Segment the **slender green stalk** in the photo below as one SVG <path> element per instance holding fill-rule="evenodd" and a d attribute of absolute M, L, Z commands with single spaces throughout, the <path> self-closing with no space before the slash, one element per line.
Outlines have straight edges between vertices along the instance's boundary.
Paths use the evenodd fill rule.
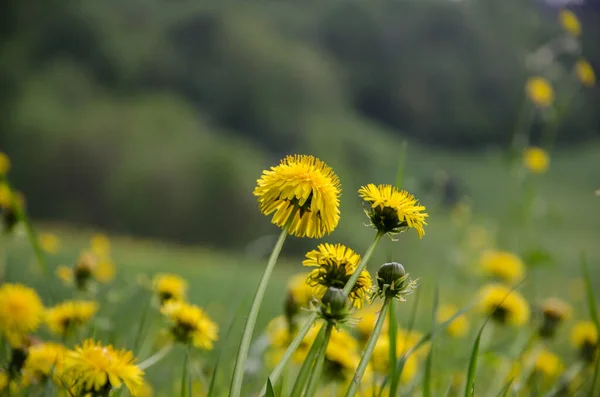
<path fill-rule="evenodd" d="M 306 392 L 304 397 L 313 397 L 317 389 L 322 372 L 325 360 L 327 347 L 330 339 L 333 327 L 333 323 L 329 322 L 326 327 L 324 339 L 322 343 L 315 359 L 315 362 L 311 376 L 309 380 Z"/>
<path fill-rule="evenodd" d="M 383 304 L 372 333 L 371 334 L 356 371 L 345 396 L 347 397 L 351 397 L 355 396 L 367 366 L 370 360 L 377 341 L 381 332 L 389 306 L 391 297 L 386 297 Z"/>
<path fill-rule="evenodd" d="M 144 370 L 154 365 L 163 359 L 172 350 L 173 344 L 169 343 L 159 350 L 154 354 L 139 364 L 138 367 Z"/>
<path fill-rule="evenodd" d="M 258 314 L 269 280 L 282 248 L 285 240 L 287 236 L 290 225 L 294 217 L 293 212 L 287 223 L 282 229 L 279 237 L 274 247 L 257 290 L 248 316 L 246 322 L 237 356 L 233 374 L 229 396 L 232 397 L 240 397 L 246 361 L 252 337 Z M 270 380 L 275 383 L 275 378 Z"/>
<path fill-rule="evenodd" d="M 311 313 L 303 327 L 298 333 L 286 350 L 284 354 L 275 368 L 271 373 L 269 377 L 270 381 L 274 384 L 278 381 L 283 370 L 317 318 L 317 313 Z M 357 269 L 344 287 L 344 292 L 348 295 L 357 280 L 361 271 L 366 267 L 374 251 L 384 234 L 379 231 L 365 253 Z M 266 382 L 259 394 L 262 397 L 266 391 Z"/>
<path fill-rule="evenodd" d="M 322 338 L 326 331 L 325 327 L 322 327 L 318 334 L 309 351 L 297 376 L 297 378 L 291 393 L 289 397 L 301 397 L 305 385 L 308 380 L 315 358 L 318 354 L 322 345 Z"/>
<path fill-rule="evenodd" d="M 395 305 L 392 299 L 389 304 L 389 321 L 388 328 L 389 350 L 389 374 L 396 374 L 397 344 L 397 326 L 395 309 Z M 395 390 L 397 387 L 398 378 L 392 375 L 391 382 L 391 390 Z"/>
<path fill-rule="evenodd" d="M 186 397 L 191 396 L 191 383 L 189 367 L 189 346 L 186 346 L 183 369 L 182 373 L 181 386 L 181 397 Z"/>

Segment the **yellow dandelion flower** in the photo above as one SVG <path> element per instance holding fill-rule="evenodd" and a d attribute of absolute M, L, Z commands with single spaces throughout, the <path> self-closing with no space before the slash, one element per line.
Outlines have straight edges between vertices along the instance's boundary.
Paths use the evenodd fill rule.
<path fill-rule="evenodd" d="M 52 333 L 63 336 L 81 326 L 89 322 L 98 310 L 98 304 L 94 301 L 65 301 L 54 306 L 54 307 L 47 309 L 45 319 L 48 327 Z"/>
<path fill-rule="evenodd" d="M 7 174 L 10 169 L 11 165 L 10 159 L 9 158 L 5 153 L 1 152 L 0 153 L 0 176 L 3 176 Z"/>
<path fill-rule="evenodd" d="M 186 344 L 191 342 L 195 347 L 207 350 L 211 350 L 215 341 L 217 340 L 218 331 L 218 327 L 200 307 L 180 301 L 168 300 L 161 309 L 161 313 L 171 322 L 171 335 L 178 341 Z"/>
<path fill-rule="evenodd" d="M 577 16 L 571 10 L 561 9 L 558 14 L 559 22 L 561 26 L 566 32 L 575 37 L 580 36 L 582 31 L 580 22 Z"/>
<path fill-rule="evenodd" d="M 521 259 L 516 255 L 510 252 L 494 250 L 488 250 L 483 252 L 480 258 L 480 263 L 484 272 L 488 275 L 495 277 L 507 283 L 514 283 L 523 279 L 525 271 L 524 265 Z"/>
<path fill-rule="evenodd" d="M 97 265 L 94 272 L 94 278 L 102 283 L 107 283 L 113 280 L 115 276 L 116 271 L 114 262 L 110 258 L 105 258 L 100 260 Z"/>
<path fill-rule="evenodd" d="M 11 190 L 7 184 L 2 182 L 0 182 L 0 209 L 10 209 L 12 206 L 12 197 Z"/>
<path fill-rule="evenodd" d="M 105 258 L 110 256 L 110 252 L 111 246 L 110 241 L 106 235 L 101 233 L 95 233 L 90 239 L 90 248 L 92 253 L 101 258 Z"/>
<path fill-rule="evenodd" d="M 571 329 L 571 341 L 575 348 L 579 350 L 581 356 L 585 361 L 594 362 L 598 352 L 598 331 L 594 323 L 590 321 L 580 321 Z"/>
<path fill-rule="evenodd" d="M 175 274 L 157 274 L 153 280 L 153 288 L 161 303 L 163 303 L 169 300 L 185 300 L 186 293 L 188 286 L 187 281 L 181 277 Z"/>
<path fill-rule="evenodd" d="M 590 87 L 595 86 L 596 78 L 594 70 L 590 63 L 584 59 L 579 59 L 575 65 L 575 71 L 578 78 L 583 85 Z"/>
<path fill-rule="evenodd" d="M 314 288 L 310 286 L 307 282 L 310 273 L 303 273 L 301 274 L 297 274 L 291 277 L 288 282 L 288 293 L 296 306 L 301 307 L 308 307 L 311 300 L 314 298 L 315 294 Z"/>
<path fill-rule="evenodd" d="M 39 238 L 39 243 L 42 250 L 49 254 L 57 254 L 60 250 L 60 241 L 58 237 L 54 234 L 50 233 L 40 233 Z"/>
<path fill-rule="evenodd" d="M 295 214 L 288 230 L 289 234 L 299 237 L 319 238 L 332 232 L 336 227 L 340 219 L 339 204 L 339 197 L 341 193 L 339 180 L 331 168 L 320 160 L 312 156 L 296 155 L 286 157 L 279 165 L 264 171 L 253 193 L 258 199 L 260 210 L 266 215 L 273 213 L 272 223 L 280 227 L 286 225 L 291 214 Z"/>
<path fill-rule="evenodd" d="M 385 335 L 381 335 L 378 339 L 374 348 L 371 360 L 372 367 L 374 372 L 383 375 L 387 374 L 389 372 L 390 360 L 390 347 L 389 338 Z M 418 368 L 418 360 L 416 355 L 409 355 L 405 363 L 400 380 L 401 384 L 408 384 L 415 378 Z M 407 350 L 402 348 L 403 341 L 399 340 L 400 346 L 397 345 L 397 357 L 399 358 L 402 352 Z"/>
<path fill-rule="evenodd" d="M 358 353 L 358 343 L 351 335 L 341 330 L 333 329 L 330 340 L 325 353 L 326 363 L 324 370 L 327 378 L 336 381 L 345 381 L 351 378 L 357 368 L 360 361 L 360 357 Z"/>
<path fill-rule="evenodd" d="M 85 289 L 89 280 L 90 280 L 94 273 L 97 265 L 96 257 L 90 252 L 85 252 L 81 253 L 74 267 L 73 273 L 78 289 Z"/>
<path fill-rule="evenodd" d="M 536 371 L 544 376 L 544 377 L 552 379 L 558 376 L 562 371 L 563 367 L 562 363 L 560 359 L 557 355 L 546 349 L 544 349 L 536 354 L 534 363 L 534 367 Z"/>
<path fill-rule="evenodd" d="M 303 266 L 316 267 L 310 274 L 308 278 L 308 282 L 310 286 L 314 287 L 314 294 L 321 299 L 329 287 L 335 287 L 343 289 L 345 285 L 357 268 L 360 261 L 360 255 L 344 245 L 324 243 L 318 245 L 317 249 L 311 251 L 306 254 L 306 258 L 303 262 Z M 368 299 L 369 292 L 371 291 L 372 283 L 371 277 L 367 270 L 363 270 L 360 275 L 356 283 L 350 292 L 349 298 L 353 306 L 361 308 L 364 301 Z"/>
<path fill-rule="evenodd" d="M 490 284 L 483 287 L 479 293 L 479 310 L 486 315 L 491 315 L 493 319 L 502 324 L 508 325 L 519 326 L 524 324 L 529 320 L 530 314 L 530 310 L 526 301 L 518 291 L 512 291 L 509 287 L 499 284 Z"/>
<path fill-rule="evenodd" d="M 42 319 L 44 308 L 40 299 L 35 290 L 20 284 L 12 284 L 8 283 L 0 286 L 0 334 L 4 335 L 12 346 L 18 346 L 22 344 L 26 336 L 37 329 Z"/>
<path fill-rule="evenodd" d="M 124 384 L 131 394 L 135 396 L 144 384 L 143 377 L 144 373 L 135 363 L 135 358 L 130 351 L 114 349 L 112 345 L 104 346 L 99 342 L 89 339 L 76 347 L 74 351 L 68 352 L 65 358 L 63 376 L 70 386 L 77 390 L 79 395 L 90 393 L 95 396 L 101 393 L 108 395 L 110 391 L 118 389 Z"/>
<path fill-rule="evenodd" d="M 532 77 L 527 80 L 526 85 L 526 91 L 527 95 L 532 102 L 537 106 L 541 108 L 545 108 L 551 106 L 554 101 L 554 90 L 552 86 L 549 81 L 541 77 Z"/>
<path fill-rule="evenodd" d="M 450 336 L 455 337 L 461 337 L 466 335 L 469 329 L 469 321 L 466 315 L 462 314 L 455 319 L 447 325 L 446 331 Z M 460 310 L 455 306 L 451 304 L 443 304 L 439 306 L 436 317 L 438 323 L 442 323 L 448 320 Z"/>
<path fill-rule="evenodd" d="M 64 360 L 67 350 L 63 345 L 51 342 L 46 342 L 33 345 L 29 348 L 26 360 L 22 370 L 23 377 L 27 384 L 42 384 L 46 379 L 52 375 L 52 379 L 57 385 L 61 385 L 60 378 L 63 370 Z"/>
<path fill-rule="evenodd" d="M 71 268 L 63 265 L 61 265 L 56 268 L 56 274 L 59 279 L 65 284 L 70 284 L 73 280 L 73 272 Z"/>
<path fill-rule="evenodd" d="M 412 195 L 404 190 L 400 191 L 390 185 L 379 185 L 369 184 L 359 189 L 359 194 L 362 199 L 370 204 L 370 208 L 365 210 L 375 228 L 390 235 L 402 232 L 410 228 L 414 228 L 421 239 L 425 233 L 423 228 L 426 224 L 425 219 L 429 216 L 426 212 L 426 207 L 421 205 L 417 199 Z"/>
<path fill-rule="evenodd" d="M 526 168 L 531 172 L 536 174 L 540 174 L 544 173 L 548 170 L 550 162 L 550 158 L 548 153 L 544 149 L 537 147 L 529 147 L 524 151 L 523 158 L 523 163 Z"/>
<path fill-rule="evenodd" d="M 377 304 L 374 302 L 356 314 L 357 322 L 355 327 L 358 333 L 359 340 L 365 343 L 367 342 L 373 330 L 381 308 L 380 300 Z M 383 326 L 382 331 L 383 335 L 387 332 L 388 322 L 388 317 L 386 316 Z"/>

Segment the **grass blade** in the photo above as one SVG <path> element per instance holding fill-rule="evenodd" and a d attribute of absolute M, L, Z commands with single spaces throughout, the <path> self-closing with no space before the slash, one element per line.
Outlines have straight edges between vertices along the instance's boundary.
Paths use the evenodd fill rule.
<path fill-rule="evenodd" d="M 515 380 L 511 378 L 506 384 L 500 391 L 497 395 L 497 397 L 506 397 L 508 396 L 512 385 L 514 381 Z"/>
<path fill-rule="evenodd" d="M 323 323 L 309 351 L 297 376 L 296 381 L 292 390 L 291 397 L 299 397 L 301 396 L 312 370 L 315 359 L 318 353 L 325 337 L 326 327 Z"/>
<path fill-rule="evenodd" d="M 425 366 L 423 381 L 423 397 L 431 397 L 431 382 L 432 366 L 434 342 L 436 322 L 436 314 L 438 309 L 439 301 L 439 289 L 437 285 L 436 286 L 434 296 L 432 318 L 432 334 L 431 341 L 432 343 L 426 359 Z"/>
<path fill-rule="evenodd" d="M 581 260 L 581 266 L 584 279 L 588 306 L 590 312 L 590 316 L 596 327 L 598 333 L 600 336 L 600 321 L 596 305 L 596 302 L 591 281 L 591 276 L 590 276 L 586 257 L 584 252 L 582 252 L 580 262 Z M 598 377 L 600 372 L 600 359 L 597 359 L 595 365 L 591 388 L 590 391 L 590 395 L 596 395 L 595 392 L 598 381 Z"/>
<path fill-rule="evenodd" d="M 267 384 L 266 393 L 265 397 L 275 397 L 275 393 L 271 382 L 270 378 L 267 379 Z"/>
<path fill-rule="evenodd" d="M 144 307 L 140 321 L 134 341 L 133 350 L 134 354 L 138 354 L 141 343 L 143 338 L 142 337 L 146 328 L 147 319 L 150 306 L 151 299 L 147 299 L 146 303 L 145 303 Z"/>
<path fill-rule="evenodd" d="M 480 344 L 483 331 L 486 325 L 488 320 L 486 319 L 480 329 L 475 340 L 475 341 L 469 361 L 464 397 L 474 397 L 474 392 L 475 378 L 477 366 Z"/>

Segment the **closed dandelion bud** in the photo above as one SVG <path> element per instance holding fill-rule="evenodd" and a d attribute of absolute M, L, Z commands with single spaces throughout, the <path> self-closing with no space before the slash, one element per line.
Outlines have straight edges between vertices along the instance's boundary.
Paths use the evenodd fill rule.
<path fill-rule="evenodd" d="M 549 298 L 544 301 L 541 306 L 542 318 L 542 323 L 538 332 L 541 337 L 546 338 L 553 338 L 559 325 L 560 324 L 570 317 L 571 308 L 567 303 L 555 298 Z"/>
<path fill-rule="evenodd" d="M 321 300 L 321 308 L 320 312 L 323 318 L 329 321 L 342 321 L 346 319 L 349 313 L 349 301 L 348 297 L 343 290 L 335 287 L 329 287 L 327 290 Z"/>
<path fill-rule="evenodd" d="M 83 253 L 79 258 L 74 268 L 74 274 L 77 288 L 81 290 L 85 290 L 89 281 L 92 277 L 95 265 L 95 260 L 94 256 L 90 253 Z"/>
<path fill-rule="evenodd" d="M 416 282 L 412 281 L 406 282 L 408 278 L 408 274 L 400 263 L 394 262 L 390 262 L 382 265 L 376 275 L 378 289 L 377 294 L 383 298 L 395 298 L 403 300 L 402 296 L 411 293 L 416 286 Z"/>

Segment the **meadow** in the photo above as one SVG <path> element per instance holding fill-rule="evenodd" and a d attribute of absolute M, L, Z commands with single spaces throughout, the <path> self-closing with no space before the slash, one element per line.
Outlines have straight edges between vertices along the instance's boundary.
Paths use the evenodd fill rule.
<path fill-rule="evenodd" d="M 597 173 L 599 146 L 592 145 L 553 152 L 547 173 L 533 174 L 519 161 L 511 165 L 500 151 L 475 156 L 410 146 L 403 162 L 402 187 L 417 192 L 429 215 L 422 240 L 411 230 L 394 236 L 395 241 L 385 236 L 367 267 L 373 278 L 383 262 L 401 262 L 413 280 L 418 280 L 417 290 L 395 305 L 399 330 L 415 329 L 422 335 L 436 329 L 433 340 L 427 340 L 425 352 L 417 354 L 416 371 L 400 385 L 401 395 L 471 395 L 466 380 L 474 380 L 474 395 L 559 395 L 554 385 L 576 385 L 561 395 L 590 395 L 598 371 L 593 362 L 579 368 L 578 352 L 571 344 L 569 335 L 574 324 L 590 320 L 590 295 L 600 288 L 600 249 L 598 245 L 600 217 Z M 187 300 L 202 307 L 219 328 L 217 341 L 212 349 L 188 349 L 178 345 L 145 371 L 144 378 L 157 396 L 186 395 L 227 395 L 246 315 L 276 235 L 262 236 L 237 250 L 225 250 L 108 234 L 109 243 L 97 235 L 103 231 L 40 221 L 34 225 L 47 268 L 43 269 L 31 246 L 24 223 L 18 224 L 13 233 L 2 237 L 3 283 L 20 283 L 35 288 L 46 306 L 68 299 L 96 300 L 100 308 L 92 319 L 62 341 L 71 348 L 88 337 L 132 351 L 140 364 L 170 343 L 152 280 L 157 273 L 174 273 L 188 283 Z M 492 278 L 482 267 L 482 253 L 491 248 L 509 251 L 520 257 L 525 267 L 525 279 L 514 287 L 526 298 L 532 314 L 518 327 L 505 326 L 492 321 L 478 334 L 487 317 L 476 309 L 479 289 Z M 269 283 L 258 317 L 241 394 L 251 396 L 258 392 L 272 369 L 266 358 L 271 341 L 266 332 L 267 323 L 285 312 L 290 277 L 307 271 L 297 253 L 299 239 L 290 237 Z M 62 264 L 73 269 L 82 252 L 92 249 L 100 240 L 115 265 L 116 275 L 81 291 L 57 275 Z M 545 298 L 559 298 L 572 307 L 572 314 L 559 326 L 556 337 L 534 342 L 557 354 L 561 363 L 545 364 L 525 359 L 530 335 L 536 334 L 542 320 L 540 305 Z M 340 225 L 355 232 L 364 243 L 351 247 L 360 254 L 366 249 L 373 230 L 358 200 L 357 188 L 344 186 Z M 439 191 L 425 191 L 419 183 L 441 168 L 459 176 L 468 194 L 447 208 L 441 205 Z M 465 322 L 461 335 L 452 335 L 435 315 L 437 307 L 450 303 L 466 311 L 458 317 Z M 274 395 L 289 395 L 300 364 L 290 364 L 282 382 L 275 383 Z M 516 361 L 523 367 L 516 377 L 526 384 L 517 391 L 509 381 Z M 28 389 L 35 395 L 53 395 L 59 391 L 43 379 L 44 387 Z M 35 337 L 44 340 L 61 340 L 40 325 Z M 326 378 L 320 395 L 334 395 L 346 389 L 333 390 Z M 358 329 L 367 312 L 352 313 Z M 312 242 L 339 242 L 334 234 Z M 11 363 L 8 343 L 3 339 L 4 356 Z M 586 280 L 582 273 L 582 262 L 586 263 L 591 275 Z M 478 362 L 473 363 L 473 346 L 478 346 Z M 375 300 L 370 306 L 378 311 L 382 300 Z M 397 164 L 389 164 L 386 173 L 398 169 Z M 186 378 L 188 372 L 192 387 L 185 390 Z M 124 386 L 117 392 L 126 395 Z M 17 388 L 9 395 L 19 395 Z"/>

